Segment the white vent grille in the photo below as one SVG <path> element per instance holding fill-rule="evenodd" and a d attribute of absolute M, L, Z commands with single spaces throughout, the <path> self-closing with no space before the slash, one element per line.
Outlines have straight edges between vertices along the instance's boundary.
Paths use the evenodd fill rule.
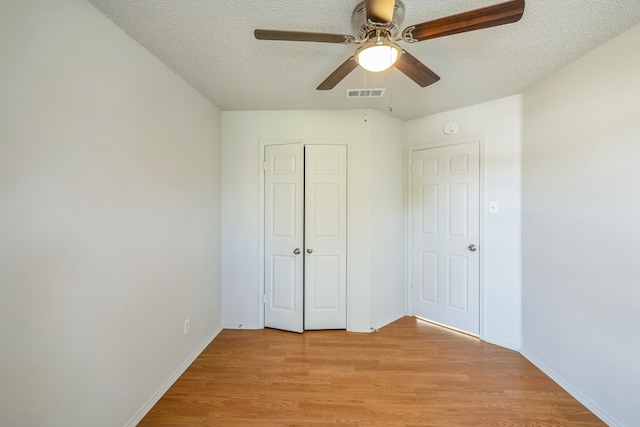
<path fill-rule="evenodd" d="M 379 98 L 384 96 L 385 88 L 374 88 L 370 89 L 346 89 L 346 98 Z"/>

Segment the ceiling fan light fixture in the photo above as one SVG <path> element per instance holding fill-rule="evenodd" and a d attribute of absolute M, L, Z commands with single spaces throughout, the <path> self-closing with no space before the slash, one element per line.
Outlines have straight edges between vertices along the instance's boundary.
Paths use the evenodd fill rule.
<path fill-rule="evenodd" d="M 376 39 L 375 41 L 365 44 L 356 51 L 355 56 L 356 62 L 365 69 L 372 72 L 378 72 L 386 70 L 394 65 L 402 53 L 401 48 L 395 43 L 389 40 L 381 39 Z"/>

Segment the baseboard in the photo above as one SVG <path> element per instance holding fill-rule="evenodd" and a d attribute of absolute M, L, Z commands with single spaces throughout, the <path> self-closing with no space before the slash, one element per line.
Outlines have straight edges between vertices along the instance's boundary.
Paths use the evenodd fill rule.
<path fill-rule="evenodd" d="M 486 336 L 481 335 L 480 338 L 484 341 L 488 343 L 492 344 L 511 350 L 518 352 L 520 352 L 521 348 L 519 347 L 503 341 Z"/>
<path fill-rule="evenodd" d="M 554 371 L 530 353 L 524 349 L 520 350 L 520 354 L 528 360 L 553 380 L 583 405 L 592 412 L 610 427 L 621 427 L 622 425 L 585 396 L 568 383 Z"/>
<path fill-rule="evenodd" d="M 373 332 L 373 329 L 370 327 L 366 327 L 356 326 L 348 329 L 349 332 L 360 333 L 369 333 Z"/>
<path fill-rule="evenodd" d="M 404 312 L 403 312 L 387 317 L 387 318 L 372 325 L 372 330 L 377 330 L 382 328 L 406 316 Z"/>
<path fill-rule="evenodd" d="M 204 350 L 215 338 L 222 330 L 221 326 L 212 332 L 178 368 L 135 414 L 125 425 L 125 427 L 135 427 L 144 417 L 159 400 Z"/>
<path fill-rule="evenodd" d="M 230 323 L 226 323 L 221 327 L 224 329 L 246 329 L 251 330 L 262 329 L 256 324 L 251 323 L 249 324 L 239 324 L 235 323 L 235 324 Z"/>

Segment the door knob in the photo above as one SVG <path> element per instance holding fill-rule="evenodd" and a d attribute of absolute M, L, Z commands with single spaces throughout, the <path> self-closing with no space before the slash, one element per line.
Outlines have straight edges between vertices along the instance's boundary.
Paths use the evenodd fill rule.
<path fill-rule="evenodd" d="M 308 254 L 309 254 L 313 253 L 313 249 L 310 248 L 306 250 Z"/>
<path fill-rule="evenodd" d="M 474 245 L 472 244 L 468 246 L 468 250 L 472 252 L 475 252 L 477 249 L 478 248 Z"/>
<path fill-rule="evenodd" d="M 293 253 L 297 255 L 301 253 L 301 250 L 299 248 L 295 248 L 297 249 L 294 249 Z"/>

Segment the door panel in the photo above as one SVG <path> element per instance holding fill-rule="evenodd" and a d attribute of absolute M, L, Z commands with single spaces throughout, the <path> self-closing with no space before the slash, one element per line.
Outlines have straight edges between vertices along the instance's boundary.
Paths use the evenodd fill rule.
<path fill-rule="evenodd" d="M 346 165 L 347 155 L 345 146 L 335 145 L 306 145 L 305 150 L 305 283 L 305 329 L 346 329 L 346 322 Z"/>
<path fill-rule="evenodd" d="M 271 204 L 272 212 L 271 237 L 296 239 L 296 228 L 298 221 L 296 218 L 296 204 L 297 200 L 296 193 L 298 185 L 295 183 L 273 183 L 271 186 Z"/>
<path fill-rule="evenodd" d="M 316 207 L 322 207 L 322 214 L 312 214 L 313 222 L 309 227 L 309 232 L 317 237 L 328 238 L 340 238 L 340 221 L 341 207 L 339 206 L 340 198 L 340 186 L 336 184 L 307 184 L 308 189 L 312 194 L 306 196 L 314 199 L 307 205 L 312 205 Z"/>
<path fill-rule="evenodd" d="M 449 274 L 447 282 L 449 308 L 462 310 L 466 312 L 468 309 L 468 285 L 469 281 L 468 272 L 468 258 L 459 256 L 450 255 L 448 258 L 448 272 Z"/>
<path fill-rule="evenodd" d="M 469 217 L 468 206 L 468 188 L 467 184 L 455 184 L 448 186 L 449 194 L 449 207 L 448 212 L 449 216 L 448 220 L 449 226 L 449 237 L 453 237 L 468 238 L 468 221 Z"/>
<path fill-rule="evenodd" d="M 419 201 L 421 205 L 421 228 L 422 234 L 426 234 L 437 235 L 438 231 L 438 226 L 439 220 L 438 216 L 439 208 L 439 187 L 436 185 L 425 185 L 421 187 L 421 196 Z"/>
<path fill-rule="evenodd" d="M 265 326 L 297 332 L 303 332 L 303 255 L 294 253 L 296 248 L 302 251 L 304 227 L 302 214 L 304 203 L 304 173 L 303 168 L 304 148 L 302 144 L 272 145 L 265 147 L 265 257 Z"/>
<path fill-rule="evenodd" d="M 429 302 L 437 304 L 439 301 L 439 290 L 438 286 L 439 268 L 439 254 L 436 252 L 421 251 L 420 256 L 421 256 L 419 268 L 420 276 L 419 275 L 420 292 L 420 296 L 423 301 Z"/>
<path fill-rule="evenodd" d="M 316 256 L 311 257 L 308 266 L 309 270 L 308 279 L 316 285 L 313 288 L 315 292 L 312 298 L 308 298 L 308 303 L 314 305 L 304 308 L 312 311 L 317 310 L 331 310 L 335 311 L 339 310 L 342 299 L 340 293 L 340 279 L 339 275 L 340 269 L 340 261 L 338 256 Z"/>
<path fill-rule="evenodd" d="M 295 258 L 290 256 L 283 256 L 271 255 L 271 283 L 279 284 L 272 287 L 271 297 L 271 308 L 291 312 L 295 311 L 295 281 L 296 277 L 295 266 Z"/>
<path fill-rule="evenodd" d="M 476 334 L 479 334 L 479 251 L 469 251 L 469 245 L 479 246 L 479 143 L 475 142 L 422 150 L 413 152 L 412 179 L 412 302 L 413 312 L 418 316 Z"/>

